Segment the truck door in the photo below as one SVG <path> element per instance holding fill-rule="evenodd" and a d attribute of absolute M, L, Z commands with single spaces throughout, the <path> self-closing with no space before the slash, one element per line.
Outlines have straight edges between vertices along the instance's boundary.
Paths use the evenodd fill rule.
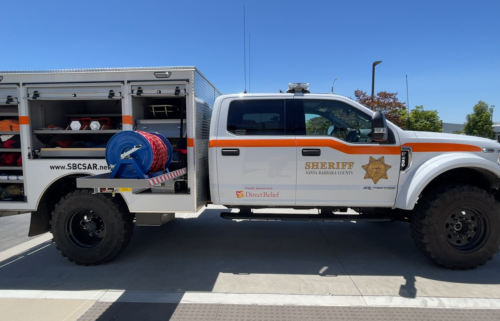
<path fill-rule="evenodd" d="M 287 117 L 287 101 L 293 100 L 262 98 L 241 99 L 228 98 L 223 101 L 221 106 L 217 134 L 217 140 L 210 144 L 216 148 L 217 174 L 220 199 L 220 204 L 227 205 L 239 205 L 250 206 L 254 205 L 285 206 L 295 204 L 296 168 L 296 149 L 295 136 L 291 129 L 293 125 L 293 117 Z"/>
<path fill-rule="evenodd" d="M 399 176 L 401 151 L 395 135 L 390 130 L 388 143 L 380 143 L 371 141 L 371 115 L 362 109 L 351 105 L 346 101 L 297 98 L 296 101 L 302 101 L 301 108 L 297 108 L 297 129 L 304 128 L 297 131 L 297 186 L 296 205 L 311 206 L 384 207 L 394 205 L 396 196 Z"/>

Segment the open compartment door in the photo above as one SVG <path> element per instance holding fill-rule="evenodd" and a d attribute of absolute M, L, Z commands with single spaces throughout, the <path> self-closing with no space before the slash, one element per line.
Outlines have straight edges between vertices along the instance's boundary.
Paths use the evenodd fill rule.
<path fill-rule="evenodd" d="M 18 92 L 17 87 L 6 87 L 0 86 L 0 105 L 5 106 L 14 106 L 18 104 L 19 103 L 18 98 Z"/>
<path fill-rule="evenodd" d="M 49 85 L 38 85 L 28 86 L 27 94 L 28 93 L 27 99 L 32 100 L 97 100 L 118 99 L 122 99 L 122 94 L 121 83 L 101 83 L 97 84 L 67 84 L 58 86 L 53 84 Z"/>
<path fill-rule="evenodd" d="M 163 83 L 153 83 L 155 84 L 147 83 L 131 83 L 131 94 L 136 97 L 154 97 L 177 96 L 186 96 L 186 83 L 178 83 L 167 82 Z"/>

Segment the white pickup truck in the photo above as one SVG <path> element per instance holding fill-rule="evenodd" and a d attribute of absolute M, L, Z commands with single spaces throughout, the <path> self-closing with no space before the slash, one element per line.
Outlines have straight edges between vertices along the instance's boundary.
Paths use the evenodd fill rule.
<path fill-rule="evenodd" d="M 24 166 L 29 172 L 25 180 L 37 174 L 41 187 L 26 185 L 40 195 L 26 200 L 32 210 L 31 236 L 50 230 L 61 253 L 78 264 L 93 265 L 107 262 L 120 253 L 130 241 L 134 225 L 161 225 L 173 219 L 175 213 L 197 211 L 209 203 L 240 210 L 220 214 L 225 219 L 254 220 L 385 221 L 398 220 L 410 222 L 412 236 L 419 250 L 430 259 L 447 268 L 468 269 L 483 265 L 498 251 L 500 243 L 500 209 L 498 202 L 500 183 L 500 144 L 492 140 L 460 135 L 405 131 L 386 121 L 382 113 L 373 111 L 345 97 L 331 94 L 311 94 L 304 83 L 291 84 L 287 93 L 221 95 L 195 68 L 97 71 L 51 74 L 44 83 L 42 74 L 31 84 L 21 80 L 9 81 L 20 84 L 19 92 L 27 96 L 21 103 L 21 134 L 33 130 Z M 174 147 L 176 159 L 162 177 L 128 178 L 111 178 L 107 163 L 103 158 L 87 159 L 81 150 L 70 163 L 62 158 L 51 158 L 49 153 L 77 153 L 71 149 L 47 150 L 45 154 L 36 154 L 36 134 L 52 134 L 46 130 L 35 130 L 29 127 L 35 121 L 32 113 L 42 108 L 58 111 L 48 103 L 57 91 L 59 101 L 92 100 L 88 105 L 111 110 L 117 106 L 121 109 L 124 130 L 160 131 L 174 124 L 175 131 L 163 133 Z M 252 210 L 264 208 L 318 209 L 318 214 L 257 214 Z M 113 85 L 114 90 L 100 90 L 106 96 L 99 98 L 82 98 L 80 93 L 88 83 L 97 88 Z M 155 119 L 161 109 L 163 119 Z M 93 134 L 105 135 L 107 129 Z M 347 214 L 350 207 L 357 215 Z"/>
<path fill-rule="evenodd" d="M 219 96 L 214 102 L 208 145 L 208 167 L 211 203 L 241 210 L 237 213 L 222 213 L 222 218 L 254 220 L 322 220 L 326 221 L 399 219 L 411 222 L 412 235 L 419 250 L 435 262 L 449 268 L 468 269 L 483 264 L 497 252 L 500 242 L 500 213 L 496 198 L 496 192 L 500 182 L 499 144 L 491 140 L 473 137 L 421 132 L 405 131 L 386 121 L 382 113 L 372 111 L 347 98 L 329 94 L 310 94 L 304 84 L 291 84 L 288 93 L 274 94 L 240 94 Z M 319 208 L 319 215 L 254 214 L 251 209 L 268 207 L 281 208 Z M 118 181 L 110 185 L 106 177 L 79 178 L 79 187 L 117 188 L 127 183 Z M 61 202 L 61 206 L 70 206 L 78 198 L 88 199 L 99 196 L 76 193 Z M 356 209 L 360 215 L 342 215 L 348 208 Z M 65 217 L 69 210 L 54 212 Z M 125 207 L 120 211 L 128 213 Z M 116 217 L 123 216 L 117 212 Z"/>

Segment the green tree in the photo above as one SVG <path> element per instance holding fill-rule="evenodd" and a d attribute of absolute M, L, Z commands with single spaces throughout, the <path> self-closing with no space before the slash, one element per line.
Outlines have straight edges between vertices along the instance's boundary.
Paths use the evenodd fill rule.
<path fill-rule="evenodd" d="M 315 117 L 308 120 L 307 119 L 306 126 L 306 133 L 309 135 L 326 135 L 329 127 L 329 126 L 333 124 L 327 119 L 323 117 Z"/>
<path fill-rule="evenodd" d="M 492 117 L 493 109 L 489 108 L 488 104 L 480 100 L 473 108 L 473 113 L 466 115 L 466 122 L 464 126 L 463 132 L 468 135 L 477 136 L 488 138 L 494 138 L 494 132 L 492 128 Z"/>
<path fill-rule="evenodd" d="M 384 91 L 379 92 L 374 96 L 372 102 L 372 97 L 365 92 L 361 90 L 355 90 L 354 94 L 358 102 L 374 111 L 380 111 L 385 114 L 387 119 L 400 127 L 405 128 L 406 126 L 405 120 L 401 118 L 404 110 L 405 112 L 406 108 L 405 103 L 400 101 L 397 97 L 397 93 L 392 93 Z"/>
<path fill-rule="evenodd" d="M 410 111 L 409 115 L 410 119 L 410 130 L 420 131 L 442 132 L 442 125 L 441 120 L 438 114 L 437 110 L 424 110 L 423 105 L 416 107 Z M 400 115 L 403 120 L 407 123 L 408 117 L 408 110 L 403 110 Z"/>

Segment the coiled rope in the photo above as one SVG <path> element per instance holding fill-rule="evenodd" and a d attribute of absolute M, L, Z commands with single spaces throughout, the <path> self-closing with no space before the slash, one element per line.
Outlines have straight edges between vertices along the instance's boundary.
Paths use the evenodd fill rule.
<path fill-rule="evenodd" d="M 153 173 L 165 170 L 165 165 L 169 156 L 167 147 L 163 141 L 158 137 L 146 132 L 136 131 L 141 135 L 148 141 L 150 145 L 153 152 L 153 163 L 150 168 L 148 173 Z"/>

